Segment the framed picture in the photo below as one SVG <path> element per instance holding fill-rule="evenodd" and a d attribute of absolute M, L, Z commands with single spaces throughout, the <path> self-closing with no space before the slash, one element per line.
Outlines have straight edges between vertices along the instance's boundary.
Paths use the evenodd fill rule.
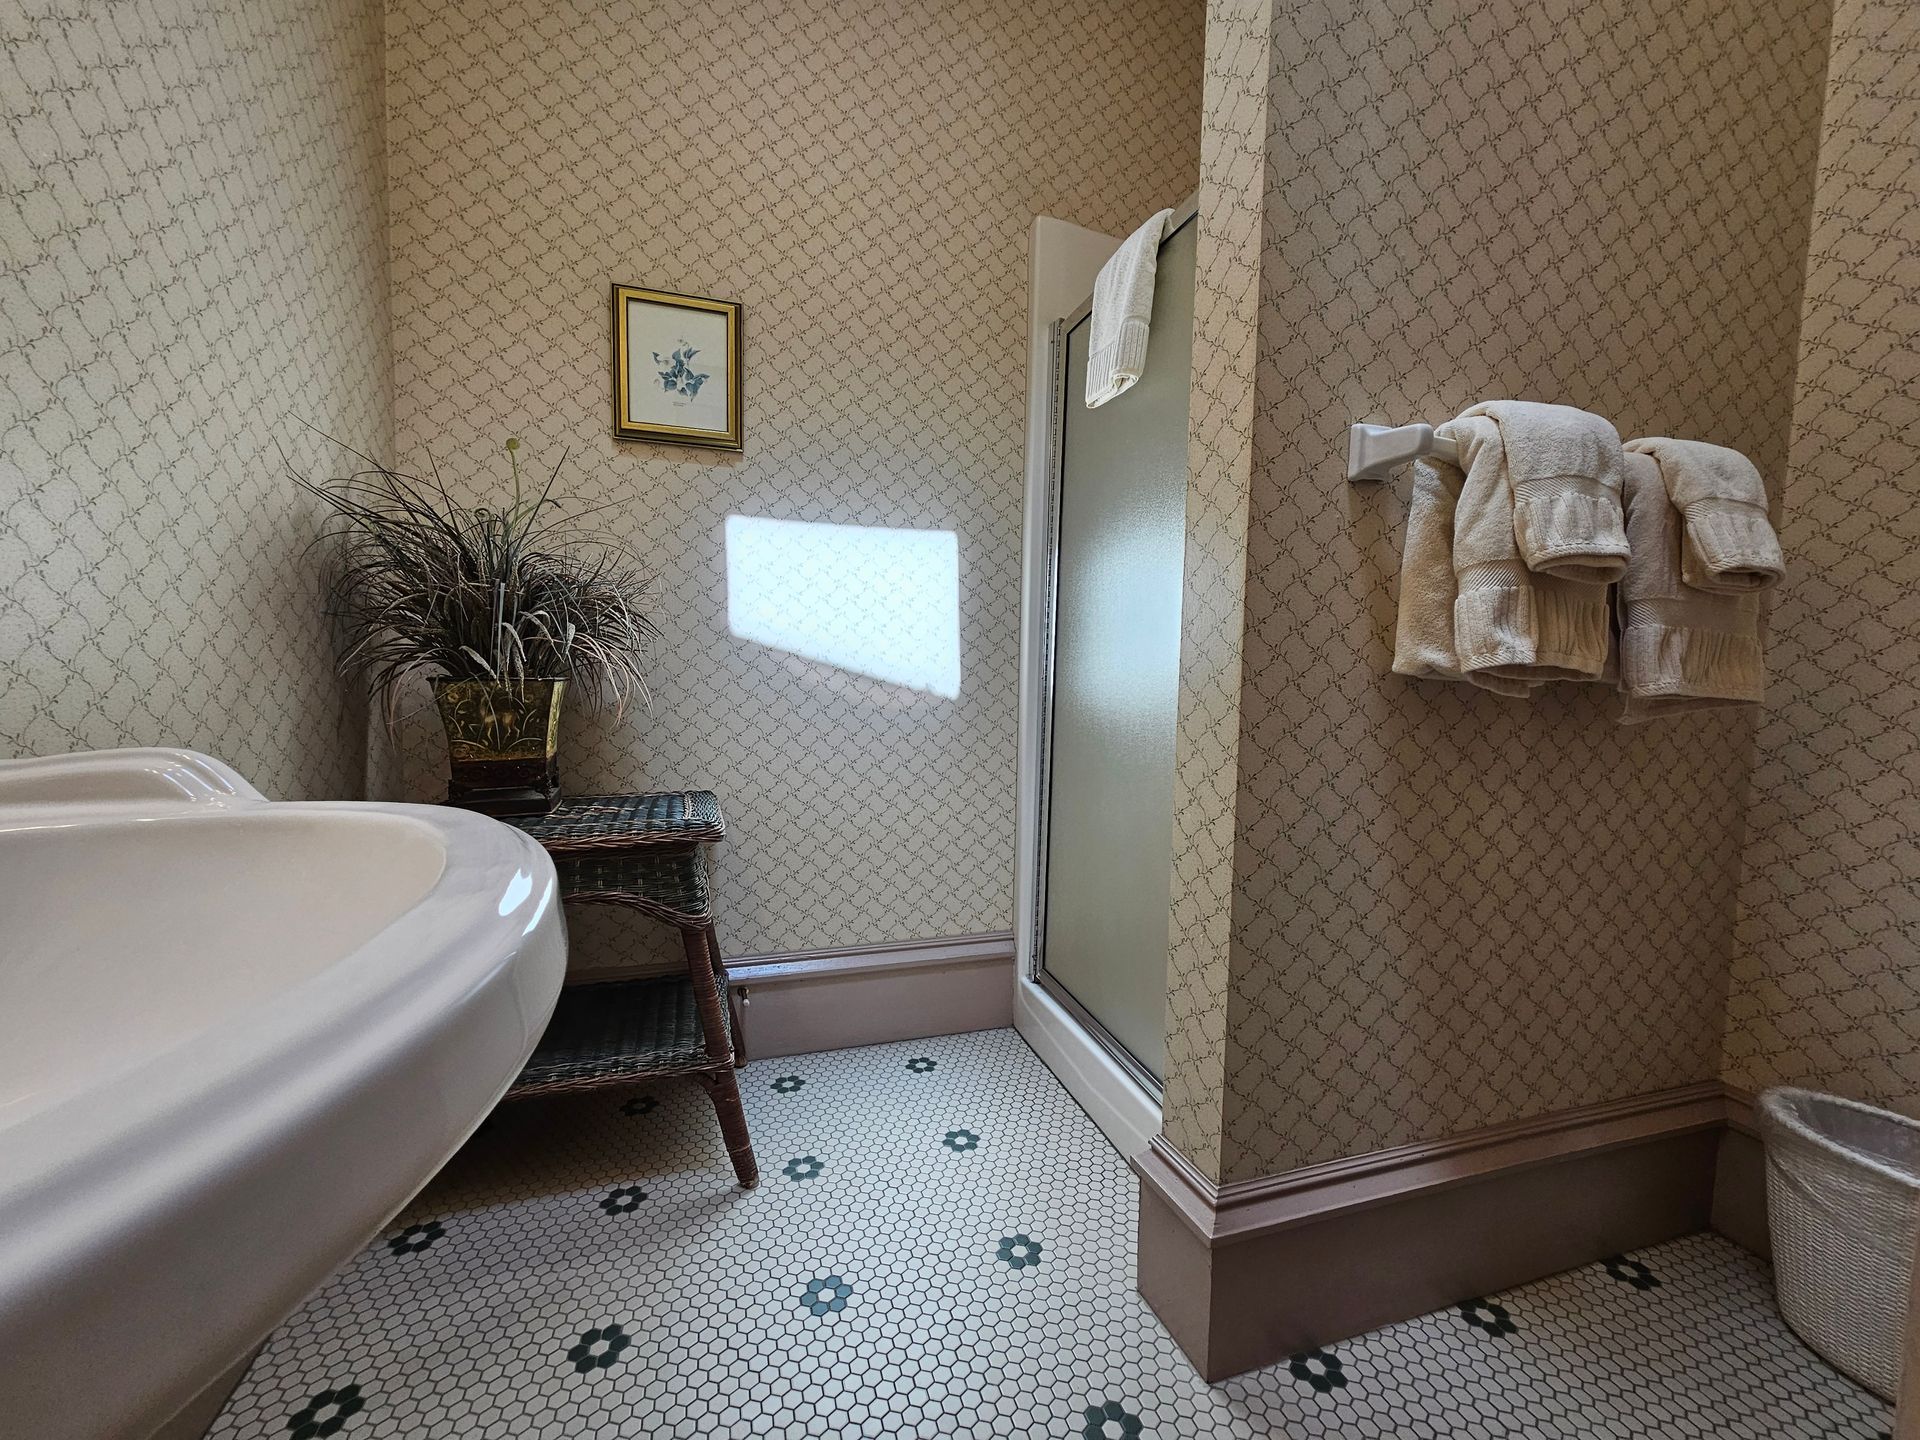
<path fill-rule="evenodd" d="M 613 426 L 615 438 L 742 450 L 741 304 L 617 284 L 612 287 Z"/>

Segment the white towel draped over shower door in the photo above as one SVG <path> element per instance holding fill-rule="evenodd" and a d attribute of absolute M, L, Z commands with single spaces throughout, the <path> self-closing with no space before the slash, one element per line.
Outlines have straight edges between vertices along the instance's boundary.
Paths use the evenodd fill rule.
<path fill-rule="evenodd" d="M 1095 281 L 1091 313 L 1085 403 L 1091 410 L 1125 393 L 1144 373 L 1155 287 L 1159 249 L 1174 211 L 1164 208 L 1139 227 L 1103 265 Z"/>

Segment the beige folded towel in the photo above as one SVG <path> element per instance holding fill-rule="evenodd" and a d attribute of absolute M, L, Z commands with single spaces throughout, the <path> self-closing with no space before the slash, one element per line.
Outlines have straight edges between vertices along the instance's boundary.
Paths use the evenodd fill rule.
<path fill-rule="evenodd" d="M 1698 441 L 1653 437 L 1631 440 L 1626 449 L 1653 457 L 1659 464 L 1670 498 L 1684 518 L 1681 559 L 1683 581 L 1696 590 L 1733 594 L 1765 590 L 1779 583 L 1785 572 L 1780 544 L 1769 518 L 1768 498 L 1763 480 L 1752 462 L 1738 451 Z"/>
<path fill-rule="evenodd" d="M 1758 703 L 1764 696 L 1764 668 L 1760 596 L 1756 593 L 1714 593 L 1695 589 L 1683 581 L 1683 517 L 1671 497 L 1671 477 L 1654 457 L 1629 445 L 1626 457 L 1625 516 L 1633 556 L 1617 591 L 1620 620 L 1620 686 L 1626 697 L 1623 724 L 1644 721 L 1681 711 Z"/>
<path fill-rule="evenodd" d="M 1575 581 L 1606 583 L 1619 579 L 1629 556 L 1621 508 L 1622 454 L 1618 434 L 1607 420 L 1574 407 L 1523 401 L 1491 401 L 1468 408 L 1463 417 L 1487 417 L 1498 425 L 1512 497 L 1512 519 L 1519 557 L 1531 571 Z"/>
<path fill-rule="evenodd" d="M 1497 693 L 1523 696 L 1548 679 L 1599 680 L 1609 676 L 1610 634 L 1605 585 L 1531 572 L 1520 558 L 1515 533 L 1512 493 L 1498 425 L 1485 416 L 1464 416 L 1439 427 L 1436 433 L 1459 444 L 1466 471 L 1436 459 L 1417 466 L 1402 563 L 1393 671 L 1415 677 L 1461 679 Z"/>
<path fill-rule="evenodd" d="M 1454 612 L 1458 589 L 1453 562 L 1453 531 L 1464 474 L 1458 467 L 1436 460 L 1424 460 L 1416 465 L 1406 527 L 1400 579 L 1393 672 L 1417 678 L 1468 679 L 1479 687 L 1510 696 L 1530 695 L 1534 683 L 1484 674 L 1463 676 L 1454 644 Z"/>
<path fill-rule="evenodd" d="M 1126 392 L 1144 373 L 1156 283 L 1158 252 L 1173 211 L 1169 208 L 1156 213 L 1126 239 L 1098 272 L 1093 290 L 1085 394 L 1086 408 L 1096 408 Z"/>
<path fill-rule="evenodd" d="M 1454 609 L 1454 647 L 1464 676 L 1539 682 L 1556 679 L 1587 680 L 1603 678 L 1609 653 L 1610 635 L 1606 584 L 1530 569 L 1521 553 L 1515 491 L 1504 446 L 1505 431 L 1488 416 L 1468 414 L 1437 428 L 1436 433 L 1458 443 L 1466 471 L 1456 511 L 1452 557 L 1458 591 Z"/>

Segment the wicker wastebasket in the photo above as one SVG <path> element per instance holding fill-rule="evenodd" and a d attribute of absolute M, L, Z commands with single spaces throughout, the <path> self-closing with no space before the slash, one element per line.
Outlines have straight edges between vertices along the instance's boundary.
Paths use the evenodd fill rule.
<path fill-rule="evenodd" d="M 1795 1332 L 1832 1364 L 1890 1402 L 1897 1392 L 1920 1197 L 1920 1122 L 1857 1102 L 1794 1087 L 1765 1091 L 1757 1104 L 1766 1152 L 1767 1191 L 1777 1291 L 1782 1313 Z"/>

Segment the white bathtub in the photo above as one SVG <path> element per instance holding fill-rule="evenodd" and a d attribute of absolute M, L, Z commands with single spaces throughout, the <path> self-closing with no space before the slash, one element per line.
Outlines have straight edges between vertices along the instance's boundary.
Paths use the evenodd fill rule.
<path fill-rule="evenodd" d="M 51 1440 L 147 1435 L 240 1358 L 390 1219 L 482 1119 L 524 1062 L 551 1011 L 565 963 L 552 864 L 524 835 L 482 816 L 437 807 L 266 802 L 218 762 L 180 752 L 136 751 L 0 764 L 0 1432 Z"/>

